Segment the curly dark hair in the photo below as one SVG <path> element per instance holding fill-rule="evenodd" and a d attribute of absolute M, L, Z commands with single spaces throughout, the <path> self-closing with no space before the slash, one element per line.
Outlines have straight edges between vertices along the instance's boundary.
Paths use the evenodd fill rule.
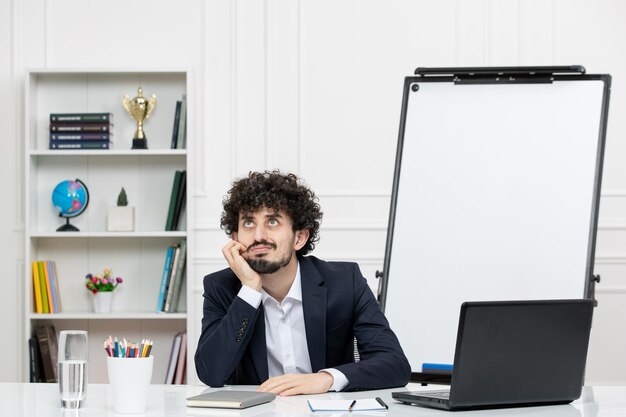
<path fill-rule="evenodd" d="M 229 236 L 234 232 L 238 232 L 239 217 L 240 213 L 250 213 L 264 207 L 278 211 L 283 209 L 290 217 L 293 224 L 293 231 L 308 229 L 309 237 L 306 243 L 296 254 L 303 255 L 310 253 L 319 239 L 318 233 L 321 220 L 323 215 L 314 192 L 300 182 L 297 176 L 291 173 L 284 174 L 277 170 L 260 172 L 250 172 L 247 177 L 235 181 L 223 200 L 223 206 L 224 210 L 220 219 L 221 227 Z"/>

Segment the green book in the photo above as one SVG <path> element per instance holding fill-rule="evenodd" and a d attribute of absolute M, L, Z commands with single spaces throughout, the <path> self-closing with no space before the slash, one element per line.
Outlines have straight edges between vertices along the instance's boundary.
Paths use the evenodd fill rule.
<path fill-rule="evenodd" d="M 180 187 L 182 175 L 182 171 L 176 171 L 174 177 L 168 212 L 167 218 L 166 220 L 165 231 L 172 231 L 174 222 L 174 216 L 176 205 L 177 198 Z"/>
<path fill-rule="evenodd" d="M 41 292 L 42 296 L 42 303 L 43 313 L 50 313 L 48 294 L 46 280 L 44 270 L 44 263 L 40 261 L 37 264 L 39 275 Z"/>

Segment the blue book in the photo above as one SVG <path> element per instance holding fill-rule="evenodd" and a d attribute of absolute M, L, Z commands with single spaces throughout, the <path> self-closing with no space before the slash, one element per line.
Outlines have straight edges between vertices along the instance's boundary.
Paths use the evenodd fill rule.
<path fill-rule="evenodd" d="M 162 279 L 158 298 L 156 308 L 156 312 L 162 312 L 164 307 L 165 298 L 167 293 L 168 286 L 168 282 L 170 277 L 171 263 L 173 256 L 175 248 L 174 246 L 169 246 L 167 250 Z"/>

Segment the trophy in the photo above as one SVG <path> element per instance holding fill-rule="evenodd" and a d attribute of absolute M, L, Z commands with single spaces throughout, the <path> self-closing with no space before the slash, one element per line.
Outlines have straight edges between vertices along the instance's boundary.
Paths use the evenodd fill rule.
<path fill-rule="evenodd" d="M 132 143 L 132 149 L 148 149 L 147 144 L 147 140 L 143 128 L 143 121 L 148 118 L 154 109 L 156 104 L 156 96 L 153 94 L 149 100 L 143 96 L 141 86 L 138 89 L 138 95 L 132 99 L 125 95 L 122 100 L 124 107 L 131 117 L 133 119 L 137 122 L 137 128 L 134 135 Z"/>

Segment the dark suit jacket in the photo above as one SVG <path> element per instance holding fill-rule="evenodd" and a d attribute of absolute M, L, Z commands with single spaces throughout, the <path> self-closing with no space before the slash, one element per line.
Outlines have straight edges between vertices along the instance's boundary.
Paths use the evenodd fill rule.
<path fill-rule="evenodd" d="M 299 257 L 302 287 L 303 309 L 309 355 L 313 373 L 325 368 L 334 368 L 342 372 L 350 382 L 343 390 L 378 389 L 407 385 L 410 375 L 410 366 L 398 342 L 357 264 L 344 262 L 327 262 L 309 256 Z M 254 308 L 237 296 L 242 284 L 230 268 L 208 275 L 204 279 L 204 300 L 202 330 L 195 356 L 196 370 L 201 381 L 211 386 L 230 384 L 258 385 L 268 379 L 268 368 L 263 307 Z M 359 362 L 354 361 L 353 337 L 356 337 L 360 358 Z"/>

